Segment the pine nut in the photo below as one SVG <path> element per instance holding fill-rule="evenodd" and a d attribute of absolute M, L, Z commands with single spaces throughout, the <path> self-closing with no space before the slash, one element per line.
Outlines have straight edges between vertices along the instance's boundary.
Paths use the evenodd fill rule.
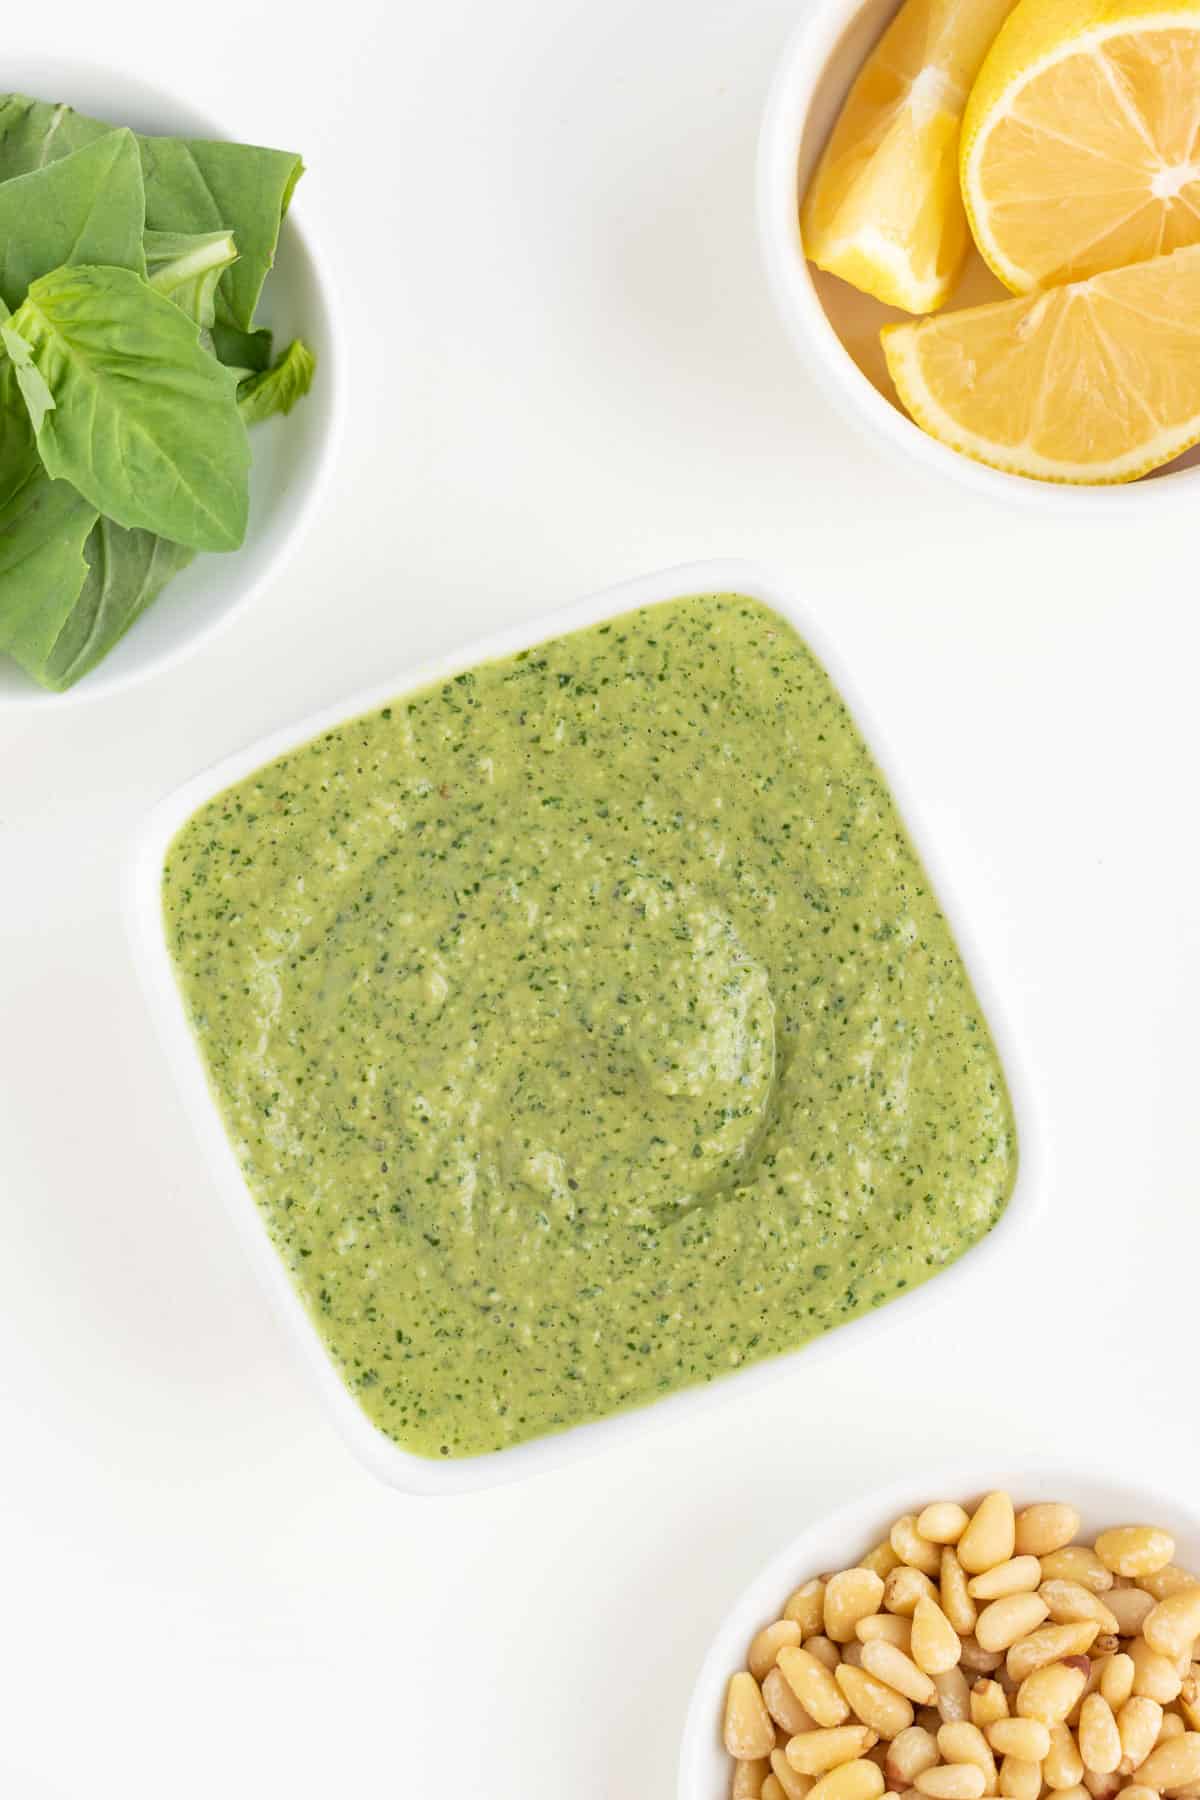
<path fill-rule="evenodd" d="M 1122 1745 L 1117 1723 L 1110 1706 L 1100 1693 L 1093 1693 L 1083 1701 L 1078 1732 L 1079 1747 L 1086 1768 L 1102 1774 L 1115 1772 L 1121 1763 Z"/>
<path fill-rule="evenodd" d="M 1069 1623 L 1087 1620 L 1096 1622 L 1101 1632 L 1117 1633 L 1117 1620 L 1105 1603 L 1093 1591 L 1076 1582 L 1060 1579 L 1052 1579 L 1043 1583 L 1039 1591 L 1048 1608 L 1049 1616 L 1057 1623 Z"/>
<path fill-rule="evenodd" d="M 1183 1589 L 1159 1601 L 1145 1620 L 1142 1634 L 1152 1649 L 1165 1656 L 1177 1658 L 1187 1653 L 1190 1664 L 1191 1653 L 1200 1634 L 1200 1586 Z"/>
<path fill-rule="evenodd" d="M 837 1646 L 826 1636 L 819 1634 L 805 1641 L 805 1647 L 809 1653 L 823 1663 L 826 1668 L 832 1672 L 837 1666 L 840 1659 L 840 1652 Z"/>
<path fill-rule="evenodd" d="M 762 1785 L 760 1800 L 786 1800 L 785 1791 L 775 1775 L 769 1774 Z"/>
<path fill-rule="evenodd" d="M 747 1670 L 732 1676 L 728 1686 L 724 1719 L 724 1740 L 727 1751 L 737 1759 L 751 1761 L 768 1757 L 775 1744 L 775 1727 L 768 1713 L 758 1684 Z"/>
<path fill-rule="evenodd" d="M 819 1779 L 810 1791 L 808 1800 L 877 1800 L 884 1790 L 884 1774 L 873 1761 L 861 1759 L 842 1764 Z"/>
<path fill-rule="evenodd" d="M 1132 1659 L 1123 1652 L 1104 1657 L 1100 1664 L 1099 1691 L 1112 1709 L 1117 1715 L 1132 1695 L 1135 1670 Z"/>
<path fill-rule="evenodd" d="M 978 1610 L 969 1592 L 968 1579 L 953 1548 L 943 1549 L 940 1572 L 940 1604 L 956 1633 L 962 1638 L 974 1633 Z"/>
<path fill-rule="evenodd" d="M 991 1748 L 1001 1755 L 1041 1763 L 1049 1753 L 1051 1740 L 1049 1728 L 1040 1721 L 1027 1718 L 1005 1718 L 997 1721 L 987 1729 L 985 1735 Z"/>
<path fill-rule="evenodd" d="M 961 1669 L 957 1666 L 934 1676 L 938 1694 L 937 1709 L 943 1723 L 952 1723 L 968 1719 L 970 1710 L 970 1690 Z"/>
<path fill-rule="evenodd" d="M 885 1770 L 888 1788 L 900 1791 L 910 1787 L 918 1774 L 936 1765 L 939 1759 L 939 1752 L 936 1740 L 932 1734 L 918 1725 L 914 1725 L 897 1734 L 889 1746 Z"/>
<path fill-rule="evenodd" d="M 1185 1732 L 1156 1747 L 1136 1771 L 1139 1784 L 1162 1791 L 1180 1788 L 1200 1781 L 1200 1733 Z"/>
<path fill-rule="evenodd" d="M 863 1618 L 856 1627 L 856 1635 L 862 1644 L 881 1641 L 891 1644 L 908 1655 L 911 1639 L 911 1621 L 900 1616 L 884 1613 L 876 1613 Z"/>
<path fill-rule="evenodd" d="M 760 1684 L 775 1664 L 778 1650 L 786 1645 L 799 1645 L 802 1635 L 799 1626 L 793 1621 L 781 1619 L 766 1627 L 755 1636 L 749 1648 L 747 1661 L 750 1672 Z"/>
<path fill-rule="evenodd" d="M 837 1644 L 846 1644 L 853 1639 L 858 1621 L 879 1611 L 884 1596 L 884 1580 L 871 1570 L 853 1568 L 835 1575 L 827 1582 L 824 1598 L 824 1634 Z"/>
<path fill-rule="evenodd" d="M 1056 1790 L 1074 1789 L 1082 1782 L 1084 1767 L 1074 1736 L 1065 1724 L 1060 1722 L 1049 1728 L 1050 1747 L 1043 1761 L 1043 1776 L 1049 1787 Z"/>
<path fill-rule="evenodd" d="M 970 1714 L 972 1722 L 985 1732 L 991 1724 L 1007 1719 L 1009 1715 L 1008 1701 L 1003 1689 L 998 1682 L 980 1678 L 972 1687 L 970 1693 Z"/>
<path fill-rule="evenodd" d="M 1096 1771 L 1085 1769 L 1083 1784 L 1093 1800 L 1114 1800 L 1123 1784 L 1122 1776 L 1115 1773 L 1101 1773 Z"/>
<path fill-rule="evenodd" d="M 834 1678 L 827 1667 L 806 1647 L 784 1647 L 778 1655 L 778 1666 L 799 1702 L 818 1726 L 831 1728 L 846 1723 L 850 1711 Z"/>
<path fill-rule="evenodd" d="M 1041 1557 L 1069 1545 L 1078 1534 L 1081 1522 L 1079 1512 L 1069 1504 L 1052 1502 L 1030 1505 L 1015 1516 L 1015 1549 L 1018 1556 L 1031 1555 Z"/>
<path fill-rule="evenodd" d="M 763 1784 L 769 1772 L 769 1763 L 764 1759 L 757 1759 L 753 1761 L 737 1761 L 735 1765 L 731 1789 L 731 1800 L 760 1800 L 763 1793 Z"/>
<path fill-rule="evenodd" d="M 907 1566 L 901 1566 L 886 1579 L 884 1605 L 889 1612 L 903 1616 L 912 1617 L 920 1599 L 926 1598 L 937 1601 L 937 1590 L 930 1579 L 920 1571 Z"/>
<path fill-rule="evenodd" d="M 1004 1758 L 1000 1766 L 999 1779 L 999 1792 L 1010 1800 L 1037 1800 L 1041 1792 L 1042 1778 L 1040 1766 L 1016 1757 L 1009 1756 Z"/>
<path fill-rule="evenodd" d="M 1069 1788 L 1055 1790 L 1055 1800 L 1090 1800 L 1089 1790 L 1080 1783 Z"/>
<path fill-rule="evenodd" d="M 1173 1566 L 1169 1566 L 1159 1571 L 1139 1578 L 1139 1585 L 1152 1595 L 1156 1600 L 1161 1600 L 1182 1589 L 1200 1584 L 1200 1578 L 1184 1569 Z"/>
<path fill-rule="evenodd" d="M 1137 1784 L 1134 1784 L 1123 1788 L 1117 1800 L 1158 1800 L 1157 1791 Z"/>
<path fill-rule="evenodd" d="M 786 1800 L 806 1800 L 814 1784 L 813 1778 L 799 1773 L 788 1763 L 785 1751 L 781 1746 L 771 1752 L 770 1766 Z"/>
<path fill-rule="evenodd" d="M 1033 1592 L 1039 1587 L 1043 1578 L 1041 1562 L 1033 1555 L 1014 1558 L 972 1578 L 968 1584 L 968 1595 L 977 1600 L 990 1600 L 1021 1593 Z"/>
<path fill-rule="evenodd" d="M 975 1636 L 983 1650 L 1003 1652 L 1038 1628 L 1048 1616 L 1049 1606 L 1042 1594 L 1027 1592 L 1014 1594 L 992 1602 L 983 1609 L 977 1621 Z"/>
<path fill-rule="evenodd" d="M 1122 1752 L 1119 1768 L 1123 1774 L 1129 1774 L 1137 1770 L 1158 1742 L 1164 1716 L 1162 1706 L 1145 1696 L 1137 1696 L 1127 1700 L 1120 1710 L 1117 1720 Z"/>
<path fill-rule="evenodd" d="M 972 1763 L 940 1764 L 917 1775 L 914 1785 L 916 1791 L 932 1800 L 981 1800 L 987 1783 L 983 1771 Z"/>
<path fill-rule="evenodd" d="M 936 1700 L 937 1690 L 932 1680 L 905 1652 L 893 1645 L 877 1639 L 862 1646 L 861 1668 L 918 1705 L 932 1705 Z"/>
<path fill-rule="evenodd" d="M 923 1538 L 940 1545 L 952 1545 L 958 1542 L 969 1521 L 969 1515 L 962 1506 L 954 1502 L 938 1502 L 928 1506 L 917 1516 L 917 1530 Z"/>
<path fill-rule="evenodd" d="M 985 1779 L 985 1794 L 993 1794 L 996 1788 L 997 1772 L 994 1756 L 985 1736 L 975 1725 L 967 1721 L 947 1723 L 940 1728 L 937 1740 L 939 1750 L 945 1762 L 971 1764 L 981 1769 Z"/>
<path fill-rule="evenodd" d="M 1070 1656 L 1087 1654 L 1097 1635 L 1099 1627 L 1095 1621 L 1080 1621 L 1069 1624 L 1043 1627 L 1009 1649 L 1006 1661 L 1007 1672 L 1019 1683 L 1035 1670 Z"/>
<path fill-rule="evenodd" d="M 1077 1583 L 1095 1593 L 1106 1593 L 1114 1587 L 1114 1576 L 1092 1549 L 1081 1545 L 1071 1545 L 1044 1556 L 1041 1560 L 1043 1580 L 1063 1580 Z"/>
<path fill-rule="evenodd" d="M 842 1654 L 842 1661 L 855 1667 L 862 1667 L 862 1651 L 863 1647 L 860 1640 L 856 1639 L 841 1646 Z"/>
<path fill-rule="evenodd" d="M 889 1541 L 885 1540 L 873 1548 L 867 1555 L 860 1560 L 859 1566 L 878 1574 L 884 1581 L 891 1572 L 900 1566 L 900 1561 Z"/>
<path fill-rule="evenodd" d="M 785 1753 L 790 1767 L 800 1773 L 819 1777 L 838 1765 L 863 1757 L 878 1741 L 876 1733 L 863 1725 L 847 1725 L 827 1730 L 817 1730 L 796 1735 L 786 1744 Z"/>
<path fill-rule="evenodd" d="M 971 1673 L 989 1675 L 999 1669 L 1004 1660 L 1003 1653 L 984 1651 L 975 1637 L 967 1637 L 962 1640 L 962 1645 L 960 1661 L 963 1668 Z"/>
<path fill-rule="evenodd" d="M 783 1617 L 798 1624 L 805 1639 L 821 1632 L 823 1623 L 825 1583 L 818 1579 L 813 1579 L 803 1584 L 792 1593 L 783 1611 Z"/>
<path fill-rule="evenodd" d="M 780 1669 L 776 1666 L 769 1671 L 762 1684 L 762 1694 L 769 1713 L 778 1727 L 789 1736 L 816 1728 L 815 1722 L 803 1707 Z"/>
<path fill-rule="evenodd" d="M 922 1596 L 914 1610 L 912 1621 L 911 1654 L 918 1667 L 931 1676 L 942 1674 L 956 1667 L 961 1653 L 961 1642 L 942 1609 L 934 1599 Z"/>
<path fill-rule="evenodd" d="M 1183 1679 L 1174 1661 L 1153 1650 L 1143 1636 L 1130 1641 L 1129 1651 L 1135 1670 L 1133 1693 L 1153 1699 L 1165 1706 L 1169 1705 L 1178 1698 L 1182 1689 Z"/>
<path fill-rule="evenodd" d="M 1151 1526 L 1139 1525 L 1113 1528 L 1100 1534 L 1095 1543 L 1095 1550 L 1102 1563 L 1116 1574 L 1140 1580 L 1145 1576 L 1154 1574 L 1170 1565 L 1175 1549 L 1174 1539 L 1167 1532 Z"/>
<path fill-rule="evenodd" d="M 1164 1712 L 1163 1720 L 1158 1739 L 1158 1743 L 1162 1743 L 1183 1734 L 1186 1728 L 1183 1720 L 1178 1714 L 1171 1712 Z"/>
<path fill-rule="evenodd" d="M 1138 1586 L 1122 1588 L 1115 1587 L 1105 1595 L 1105 1603 L 1116 1619 L 1118 1632 L 1121 1637 L 1131 1637 L 1140 1634 L 1146 1617 L 1156 1604 L 1153 1596 Z"/>
<path fill-rule="evenodd" d="M 958 1558 L 964 1570 L 971 1575 L 980 1574 L 1000 1563 L 1012 1558 L 1015 1545 L 1015 1515 L 1010 1495 L 1002 1492 L 993 1492 L 986 1496 L 973 1515 L 957 1546 Z"/>
<path fill-rule="evenodd" d="M 879 1737 L 890 1740 L 913 1723 L 913 1708 L 910 1702 L 894 1690 L 865 1671 L 843 1664 L 834 1672 L 837 1684 L 857 1717 L 876 1732 Z"/>
<path fill-rule="evenodd" d="M 1037 1719 L 1048 1726 L 1064 1721 L 1082 1695 L 1087 1684 L 1087 1673 L 1062 1661 L 1037 1669 L 1022 1682 L 1017 1694 L 1016 1709 L 1019 1716 Z"/>
<path fill-rule="evenodd" d="M 941 1553 L 940 1546 L 921 1536 L 918 1530 L 915 1516 L 907 1513 L 897 1520 L 891 1529 L 890 1540 L 891 1546 L 904 1564 L 918 1569 L 923 1573 L 931 1577 L 937 1574 L 940 1567 Z"/>

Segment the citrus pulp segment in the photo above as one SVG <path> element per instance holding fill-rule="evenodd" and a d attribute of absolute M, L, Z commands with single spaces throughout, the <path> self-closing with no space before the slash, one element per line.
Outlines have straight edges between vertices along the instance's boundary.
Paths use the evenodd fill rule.
<path fill-rule="evenodd" d="M 972 81 L 1013 0 L 907 0 L 861 69 L 819 161 L 800 214 L 804 252 L 814 263 L 883 301 L 914 313 L 934 310 L 946 301 L 968 249 L 969 235 L 958 182 L 959 127 Z"/>
<path fill-rule="evenodd" d="M 1164 0 L 1020 0 L 990 49 L 971 94 L 962 129 L 961 182 L 970 224 L 981 254 L 1008 288 L 1020 293 L 1075 280 L 1200 242 L 1200 6 Z"/>
<path fill-rule="evenodd" d="M 882 336 L 889 369 L 905 408 L 926 431 L 955 450 L 1003 471 L 1043 480 L 1070 483 L 1113 483 L 1131 480 L 1175 458 L 1200 439 L 1200 245 L 1042 293 L 885 328 Z"/>

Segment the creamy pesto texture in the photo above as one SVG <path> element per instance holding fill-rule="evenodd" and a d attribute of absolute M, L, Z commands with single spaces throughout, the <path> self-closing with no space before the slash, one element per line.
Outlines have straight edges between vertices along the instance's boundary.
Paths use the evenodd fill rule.
<path fill-rule="evenodd" d="M 165 924 L 184 998 L 227 1129 L 272 1236 L 346 1381 L 371 1419 L 403 1446 L 431 1457 L 485 1452 L 646 1401 L 790 1349 L 913 1288 L 960 1255 L 995 1223 L 1013 1188 L 1017 1150 L 1002 1069 L 955 945 L 882 779 L 828 677 L 790 625 L 756 601 L 724 594 L 668 602 L 459 675 L 328 732 L 242 781 L 196 812 L 171 845 L 164 880 Z"/>

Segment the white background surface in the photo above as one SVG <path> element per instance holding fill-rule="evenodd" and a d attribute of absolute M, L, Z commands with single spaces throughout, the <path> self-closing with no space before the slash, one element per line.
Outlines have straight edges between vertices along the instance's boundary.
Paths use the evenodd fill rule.
<path fill-rule="evenodd" d="M 494 1800 L 645 1800 L 670 1794 L 684 1703 L 711 1629 L 758 1564 L 826 1501 L 963 1450 L 1014 1463 L 1053 1448 L 1186 1494 L 1198 1489 L 1196 1061 L 1198 974 L 1195 693 L 1198 652 L 1194 517 L 1070 526 L 992 505 L 879 459 L 832 414 L 795 365 L 763 291 L 753 230 L 753 142 L 767 79 L 796 16 L 796 0 L 395 0 L 303 14 L 257 0 L 193 16 L 148 0 L 64 1 L 5 22 L 24 53 L 38 37 L 177 89 L 235 134 L 302 148 L 311 167 L 297 203 L 337 258 L 352 354 L 349 440 L 326 507 L 298 561 L 222 639 L 130 696 L 0 720 L 0 1526 L 0 1792 L 17 1800 L 482 1795 Z M 719 553 L 754 557 L 795 581 L 915 788 L 1017 1030 L 1052 1133 L 1051 1209 L 1036 1242 L 921 1323 L 743 1400 L 532 1485 L 449 1502 L 410 1501 L 377 1485 L 349 1459 L 294 1365 L 208 1185 L 134 987 L 118 911 L 119 881 L 143 811 L 167 788 L 263 730 L 495 627 L 655 566 Z"/>

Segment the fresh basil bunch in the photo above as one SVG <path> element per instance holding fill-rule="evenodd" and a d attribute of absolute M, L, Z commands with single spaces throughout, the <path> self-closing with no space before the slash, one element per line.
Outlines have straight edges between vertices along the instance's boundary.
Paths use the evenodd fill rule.
<path fill-rule="evenodd" d="M 196 551 L 236 551 L 246 533 L 250 455 L 246 426 L 288 411 L 310 388 L 316 363 L 310 350 L 296 340 L 273 362 L 271 334 L 253 321 L 302 160 L 294 154 L 233 143 L 145 137 L 86 118 L 67 107 L 9 94 L 0 98 L 0 646 L 45 687 L 60 692 L 94 667 Z"/>

